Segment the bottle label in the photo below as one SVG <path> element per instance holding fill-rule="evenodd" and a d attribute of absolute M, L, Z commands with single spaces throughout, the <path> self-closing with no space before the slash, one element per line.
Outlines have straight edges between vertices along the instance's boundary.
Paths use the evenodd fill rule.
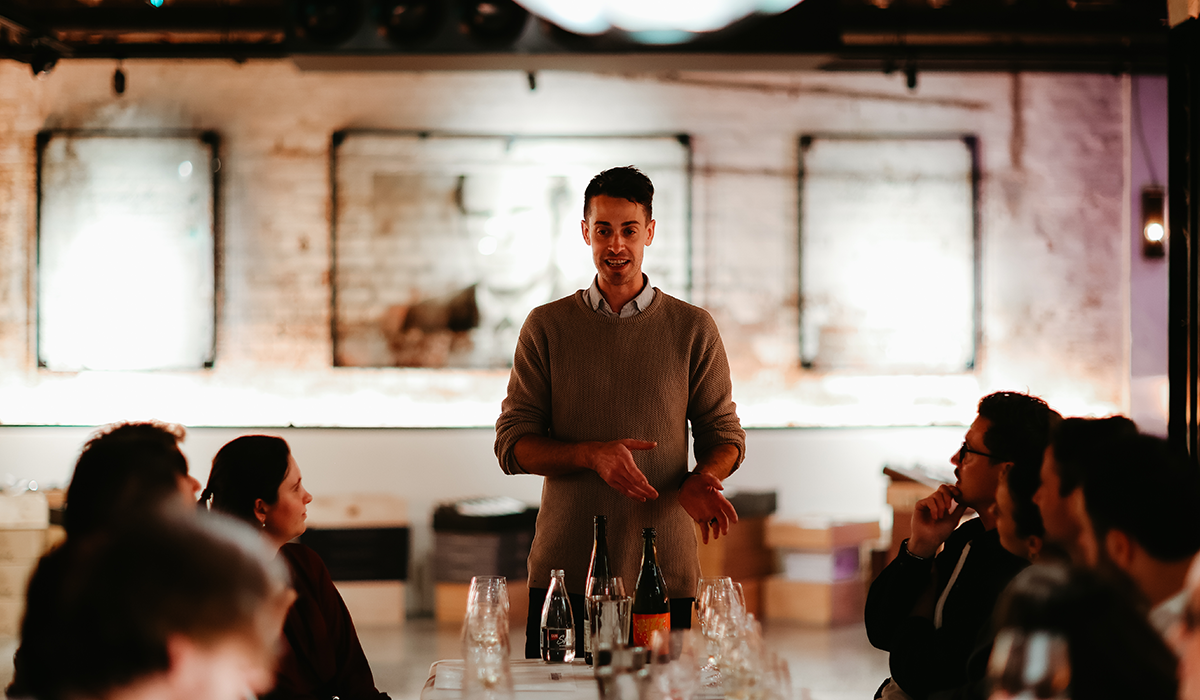
<path fill-rule="evenodd" d="M 583 624 L 584 646 L 585 654 L 592 654 L 591 643 L 591 628 L 590 621 L 585 614 Z"/>
<path fill-rule="evenodd" d="M 542 654 L 543 660 L 553 663 L 570 663 L 574 657 L 574 645 L 573 636 L 570 629 L 543 627 L 542 632 Z"/>
<path fill-rule="evenodd" d="M 670 631 L 670 612 L 659 614 L 641 614 L 633 613 L 632 618 L 632 645 L 640 647 L 648 647 L 652 633 L 657 630 Z"/>

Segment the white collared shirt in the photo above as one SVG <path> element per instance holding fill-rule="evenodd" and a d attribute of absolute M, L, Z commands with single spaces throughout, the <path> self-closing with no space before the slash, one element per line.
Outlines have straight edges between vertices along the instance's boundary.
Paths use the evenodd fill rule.
<path fill-rule="evenodd" d="M 586 291 L 587 298 L 592 309 L 597 312 L 610 317 L 629 318 L 635 316 L 648 307 L 655 297 L 656 291 L 649 283 L 648 276 L 643 272 L 643 287 L 639 294 L 623 306 L 619 312 L 614 312 L 599 290 L 598 283 L 598 277 L 594 277 L 592 284 Z"/>

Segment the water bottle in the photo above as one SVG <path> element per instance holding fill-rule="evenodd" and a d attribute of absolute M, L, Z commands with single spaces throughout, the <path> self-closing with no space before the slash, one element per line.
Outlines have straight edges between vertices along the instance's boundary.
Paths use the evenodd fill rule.
<path fill-rule="evenodd" d="M 565 585 L 565 574 L 563 570 L 551 570 L 552 577 L 542 610 L 541 621 L 541 653 L 543 660 L 549 663 L 570 663 L 575 657 L 575 647 L 574 620 L 570 602 Z"/>

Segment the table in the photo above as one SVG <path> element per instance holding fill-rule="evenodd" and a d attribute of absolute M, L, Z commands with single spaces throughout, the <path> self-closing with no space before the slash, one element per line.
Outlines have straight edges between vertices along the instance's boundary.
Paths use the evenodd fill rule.
<path fill-rule="evenodd" d="M 528 694 L 540 700 L 599 700 L 599 690 L 592 668 L 581 660 L 566 664 L 549 664 L 538 659 L 512 660 L 511 665 L 515 693 L 519 698 Z M 435 661 L 431 666 L 429 676 L 421 692 L 420 700 L 460 700 L 464 662 L 460 659 Z"/>

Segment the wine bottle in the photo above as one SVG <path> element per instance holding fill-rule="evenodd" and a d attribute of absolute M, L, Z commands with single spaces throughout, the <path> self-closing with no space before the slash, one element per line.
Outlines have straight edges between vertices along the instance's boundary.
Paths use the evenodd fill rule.
<path fill-rule="evenodd" d="M 565 574 L 563 570 L 551 570 L 552 579 L 543 605 L 541 617 L 541 654 L 544 661 L 552 663 L 570 663 L 575 657 L 574 624 L 571 606 L 565 584 Z"/>
<path fill-rule="evenodd" d="M 634 600 L 632 606 L 630 644 L 636 647 L 649 647 L 651 634 L 657 630 L 670 631 L 670 604 L 664 580 L 656 558 L 656 533 L 654 527 L 643 528 L 643 552 L 641 569 L 638 576 Z"/>
<path fill-rule="evenodd" d="M 594 543 L 585 586 L 585 603 L 593 595 L 612 595 L 611 586 L 612 574 L 608 554 L 606 531 L 607 518 L 603 515 L 595 515 L 594 520 Z M 593 665 L 593 656 L 591 646 L 591 629 L 590 610 L 585 610 L 583 636 L 585 662 L 589 665 Z M 596 590 L 598 583 L 601 590 Z"/>

